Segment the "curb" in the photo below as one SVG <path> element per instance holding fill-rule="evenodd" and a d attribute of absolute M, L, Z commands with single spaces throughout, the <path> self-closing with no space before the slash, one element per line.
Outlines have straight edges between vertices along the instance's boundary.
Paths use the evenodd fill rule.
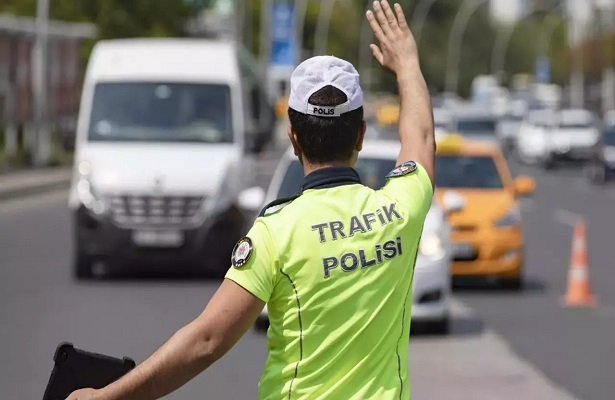
<path fill-rule="evenodd" d="M 71 180 L 70 177 L 63 177 L 50 181 L 15 187 L 4 190 L 0 190 L 0 201 L 12 200 L 13 199 L 35 195 L 62 189 L 69 189 Z"/>

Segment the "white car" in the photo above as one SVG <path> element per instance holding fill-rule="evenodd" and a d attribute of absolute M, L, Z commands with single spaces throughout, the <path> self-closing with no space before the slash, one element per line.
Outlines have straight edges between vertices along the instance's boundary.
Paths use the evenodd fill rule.
<path fill-rule="evenodd" d="M 529 165 L 536 164 L 545 159 L 548 153 L 547 138 L 548 131 L 552 128 L 555 123 L 556 114 L 551 110 L 541 109 L 539 110 L 531 110 L 522 123 L 516 138 L 515 149 L 518 159 L 523 163 Z"/>
<path fill-rule="evenodd" d="M 504 150 L 513 150 L 521 127 L 523 122 L 524 117 L 522 114 L 508 113 L 498 119 L 496 130 L 496 134 Z"/>
<path fill-rule="evenodd" d="M 560 110 L 556 118 L 556 125 L 548 131 L 546 138 L 546 144 L 547 152 L 543 161 L 546 168 L 550 168 L 555 167 L 559 161 L 586 161 L 590 159 L 593 153 L 594 149 L 600 138 L 600 129 L 595 115 L 591 112 L 587 110 L 577 109 Z"/>
<path fill-rule="evenodd" d="M 452 111 L 442 108 L 434 108 L 433 111 L 434 123 L 434 127 L 435 131 L 444 132 L 449 132 L 452 130 L 453 118 L 454 116 Z"/>
<path fill-rule="evenodd" d="M 447 333 L 449 328 L 449 313 L 451 246 L 449 240 L 450 229 L 443 210 L 434 202 L 425 221 L 420 247 L 416 262 L 413 286 L 413 300 L 412 317 L 413 321 L 424 323 L 429 331 L 441 334 Z M 302 167 L 290 148 L 281 159 L 266 193 L 261 188 L 252 188 L 242 194 L 242 204 L 266 204 L 273 200 L 291 196 L 299 192 L 304 175 Z M 380 188 L 385 184 L 385 175 L 394 168 L 399 148 L 399 142 L 380 140 L 376 141 L 366 140 L 356 166 L 363 183 L 373 188 Z M 453 212 L 463 208 L 463 200 L 459 198 L 451 198 L 446 204 L 447 211 Z M 261 328 L 268 324 L 267 308 L 265 307 L 256 325 Z M 266 197 L 264 203 L 259 201 Z"/>
<path fill-rule="evenodd" d="M 453 131 L 460 134 L 466 139 L 476 141 L 485 142 L 490 144 L 499 145 L 499 140 L 496 134 L 496 117 L 489 111 L 485 111 L 480 108 L 472 106 L 456 109 L 453 127 Z"/>

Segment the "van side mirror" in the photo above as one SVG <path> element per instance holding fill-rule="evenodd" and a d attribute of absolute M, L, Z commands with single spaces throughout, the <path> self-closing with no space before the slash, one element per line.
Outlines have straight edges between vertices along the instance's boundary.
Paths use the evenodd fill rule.
<path fill-rule="evenodd" d="M 515 179 L 513 184 L 514 188 L 515 195 L 519 196 L 523 196 L 528 195 L 535 191 L 536 183 L 534 179 L 528 176 L 520 176 Z"/>
<path fill-rule="evenodd" d="M 238 197 L 238 204 L 241 209 L 252 212 L 257 212 L 263 205 L 265 198 L 266 194 L 264 189 L 260 187 L 251 187 L 241 192 Z"/>

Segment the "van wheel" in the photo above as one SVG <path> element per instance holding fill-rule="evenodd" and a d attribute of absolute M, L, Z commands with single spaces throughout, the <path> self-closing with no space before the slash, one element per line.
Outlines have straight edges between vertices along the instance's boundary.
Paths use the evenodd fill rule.
<path fill-rule="evenodd" d="M 215 234 L 212 238 L 213 242 L 212 248 L 215 252 L 215 258 L 214 267 L 211 271 L 212 278 L 217 279 L 223 279 L 231 264 L 231 254 L 235 245 L 242 235 L 245 223 L 243 215 L 237 208 L 233 207 L 228 211 L 226 216 L 219 223 L 214 226 Z"/>
<path fill-rule="evenodd" d="M 74 257 L 73 262 L 73 274 L 76 279 L 80 280 L 93 279 L 92 262 L 90 257 L 77 250 Z"/>

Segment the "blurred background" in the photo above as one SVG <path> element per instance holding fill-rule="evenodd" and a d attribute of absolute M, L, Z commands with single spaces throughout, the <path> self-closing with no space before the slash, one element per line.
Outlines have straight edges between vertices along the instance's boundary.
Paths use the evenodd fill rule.
<path fill-rule="evenodd" d="M 0 347 L 7 360 L 0 369 L 0 392 L 7 400 L 41 398 L 50 374 L 54 347 L 63 340 L 92 351 L 141 360 L 203 309 L 227 268 L 231 250 L 267 201 L 299 191 L 301 168 L 286 149 L 288 78 L 297 64 L 312 55 L 331 54 L 351 61 L 360 73 L 366 100 L 367 144 L 357 167 L 365 183 L 375 188 L 383 184 L 382 176 L 394 167 L 398 102 L 395 78 L 376 65 L 368 46 L 375 41 L 364 16 L 370 0 L 90 0 L 2 0 L 0 7 Z M 431 92 L 439 147 L 437 193 L 423 234 L 413 298 L 415 312 L 410 350 L 413 397 L 420 399 L 611 399 L 615 386 L 612 376 L 615 356 L 615 296 L 613 266 L 615 139 L 615 0 L 400 0 L 419 46 L 422 68 Z M 169 399 L 253 398 L 266 356 L 266 310 L 257 324 L 224 359 Z"/>

